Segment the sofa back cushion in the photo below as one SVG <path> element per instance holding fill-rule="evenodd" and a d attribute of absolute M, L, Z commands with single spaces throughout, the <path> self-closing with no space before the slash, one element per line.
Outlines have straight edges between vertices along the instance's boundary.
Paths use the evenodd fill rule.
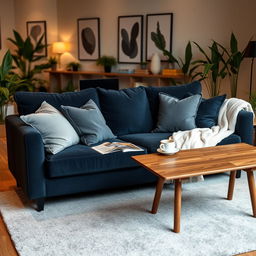
<path fill-rule="evenodd" d="M 150 132 L 153 127 L 152 117 L 148 100 L 146 92 L 144 87 L 139 87 L 137 88 L 133 88 L 123 89 L 118 91 L 114 90 L 106 90 L 101 88 L 97 88 L 99 97 L 101 110 L 107 124 L 115 135 L 123 135 L 127 134 L 134 133 Z"/>
<path fill-rule="evenodd" d="M 45 101 L 57 109 L 61 111 L 61 105 L 64 105 L 76 107 L 80 107 L 91 99 L 99 106 L 99 101 L 96 89 L 91 88 L 77 92 L 56 93 L 34 92 L 19 92 L 15 93 L 14 98 L 16 102 L 18 107 L 18 111 L 20 115 L 25 115 L 33 113 L 40 107 L 43 101 Z"/>
<path fill-rule="evenodd" d="M 156 124 L 157 123 L 159 107 L 159 93 L 162 92 L 179 99 L 183 99 L 186 95 L 190 94 L 192 95 L 197 94 L 201 94 L 201 90 L 202 91 L 200 82 L 196 81 L 191 83 L 183 85 L 174 86 L 156 87 L 148 87 L 144 90 L 146 90 L 152 114 L 154 124 Z"/>

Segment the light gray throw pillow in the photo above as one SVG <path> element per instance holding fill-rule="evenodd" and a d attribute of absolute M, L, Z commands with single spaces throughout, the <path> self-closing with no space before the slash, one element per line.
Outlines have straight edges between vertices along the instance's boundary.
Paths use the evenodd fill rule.
<path fill-rule="evenodd" d="M 195 120 L 199 104 L 201 100 L 201 95 L 194 95 L 184 99 L 180 100 L 163 93 L 160 93 L 159 96 L 160 103 L 159 104 L 159 110 L 157 128 L 153 132 L 174 132 L 179 131 L 190 130 L 196 128 Z"/>
<path fill-rule="evenodd" d="M 56 109 L 48 103 L 44 101 L 36 112 L 32 114 L 23 115 L 19 117 L 27 124 L 33 127 L 39 131 L 42 137 L 43 142 L 45 147 L 45 150 L 50 153 L 55 154 L 70 146 L 74 145 L 79 143 L 79 138 L 76 132 L 72 126 L 64 116 Z"/>
<path fill-rule="evenodd" d="M 86 145 L 91 145 L 107 139 L 116 138 L 110 129 L 107 125 L 105 120 L 101 112 L 93 100 L 89 100 L 86 104 L 79 108 L 68 106 L 61 106 L 64 114 L 69 121 L 77 132 L 80 137 L 81 142 Z"/>

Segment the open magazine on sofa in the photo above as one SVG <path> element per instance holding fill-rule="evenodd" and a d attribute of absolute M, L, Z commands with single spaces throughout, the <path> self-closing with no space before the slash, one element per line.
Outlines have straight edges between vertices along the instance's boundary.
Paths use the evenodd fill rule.
<path fill-rule="evenodd" d="M 102 154 L 106 154 L 115 152 L 119 151 L 126 152 L 139 151 L 143 151 L 143 149 L 131 143 L 121 142 L 105 142 L 101 144 L 93 147 L 91 148 Z"/>

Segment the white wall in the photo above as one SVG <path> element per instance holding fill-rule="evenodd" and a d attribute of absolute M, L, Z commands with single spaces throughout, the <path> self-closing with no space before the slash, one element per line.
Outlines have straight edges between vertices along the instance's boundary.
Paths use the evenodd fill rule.
<path fill-rule="evenodd" d="M 0 0 L 0 16 L 1 30 L 0 28 L 1 34 L 1 40 L 2 48 L 0 51 L 0 59 L 1 61 L 3 56 L 10 46 L 10 42 L 8 41 L 7 40 L 8 37 L 12 37 L 12 31 L 15 25 L 14 12 L 14 1 L 12 0 L 7 0 L 9 1 L 4 0 Z"/>
<path fill-rule="evenodd" d="M 121 15 L 126 15 L 156 13 L 170 12 L 174 12 L 173 41 L 173 54 L 176 56 L 183 56 L 185 46 L 189 40 L 198 42 L 201 46 L 205 48 L 211 43 L 211 38 L 227 46 L 228 45 L 231 32 L 233 31 L 237 37 L 241 48 L 245 47 L 251 36 L 255 34 L 256 14 L 255 16 L 256 4 L 256 0 L 162 0 L 93 0 L 74 0 L 71 2 L 68 0 L 57 0 L 59 39 L 69 41 L 71 44 L 70 55 L 62 56 L 63 64 L 73 58 L 77 58 L 77 26 L 76 22 L 77 18 L 96 17 L 100 17 L 101 25 L 101 53 L 110 55 L 117 56 L 117 17 Z M 242 64 L 239 85 L 239 97 L 246 98 L 248 94 L 249 82 L 249 68 L 250 60 L 246 59 Z M 97 69 L 94 62 L 82 61 L 83 68 L 89 70 L 93 70 Z M 224 85 L 223 92 L 229 92 L 227 79 Z M 196 58 L 200 56 L 196 48 L 194 46 L 194 55 Z M 135 67 L 130 65 L 119 65 L 119 67 Z"/>

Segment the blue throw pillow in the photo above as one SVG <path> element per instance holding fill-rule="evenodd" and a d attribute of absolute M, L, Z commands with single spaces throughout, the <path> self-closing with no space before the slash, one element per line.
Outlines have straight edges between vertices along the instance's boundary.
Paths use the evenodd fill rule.
<path fill-rule="evenodd" d="M 180 100 L 163 93 L 160 93 L 159 96 L 160 101 L 158 118 L 157 127 L 153 132 L 174 132 L 194 129 L 196 126 L 195 121 L 196 115 L 201 98 L 201 95 L 194 95 Z"/>
<path fill-rule="evenodd" d="M 183 99 L 188 94 L 194 95 L 197 94 L 201 94 L 201 85 L 199 81 L 194 81 L 194 82 L 187 84 L 175 86 L 154 87 L 146 87 L 145 89 L 147 94 L 154 123 L 155 125 L 156 123 L 159 110 L 159 93 L 165 93 L 171 96 L 179 99 Z"/>
<path fill-rule="evenodd" d="M 111 139 L 115 138 L 115 137 L 110 129 L 106 124 L 105 120 L 96 104 L 95 104 L 93 100 L 89 100 L 85 105 L 80 108 L 73 107 L 69 106 L 61 106 L 62 109 L 65 116 L 71 124 L 78 134 L 82 143 L 89 146 L 95 144 L 104 140 Z"/>
<path fill-rule="evenodd" d="M 119 90 L 108 90 L 100 88 L 97 88 L 100 101 L 100 105 L 102 113 L 105 118 L 107 124 L 115 135 L 125 135 L 125 134 L 149 132 L 152 130 L 153 126 L 152 118 L 149 105 L 148 99 L 144 87 L 138 87 L 136 88 L 131 88 Z"/>
<path fill-rule="evenodd" d="M 47 102 L 60 111 L 61 111 L 61 105 L 65 105 L 70 106 L 79 107 L 83 105 L 91 98 L 99 107 L 99 102 L 96 88 L 90 88 L 77 92 L 54 93 L 36 92 L 19 92 L 15 93 L 14 98 L 16 102 L 18 107 L 18 111 L 20 115 L 26 115 L 35 112 L 41 105 L 43 101 Z"/>
<path fill-rule="evenodd" d="M 218 121 L 218 117 L 220 109 L 223 103 L 226 98 L 226 95 L 220 95 L 222 96 L 217 96 L 212 98 L 206 99 L 202 99 L 202 100 L 199 106 L 196 118 L 196 126 L 200 128 L 210 128 L 213 126 L 217 125 Z"/>

